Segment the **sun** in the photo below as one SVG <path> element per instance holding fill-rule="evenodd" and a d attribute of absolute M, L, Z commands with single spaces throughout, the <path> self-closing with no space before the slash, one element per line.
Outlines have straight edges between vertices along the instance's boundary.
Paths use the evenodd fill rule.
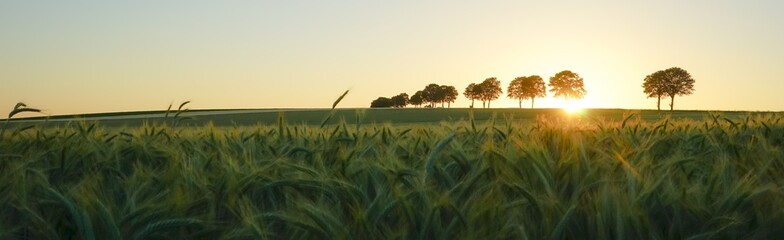
<path fill-rule="evenodd" d="M 581 114 L 585 111 L 586 105 L 586 103 L 583 98 L 578 100 L 563 101 L 559 103 L 561 107 L 567 114 L 574 115 Z"/>
<path fill-rule="evenodd" d="M 564 106 L 564 111 L 566 111 L 566 113 L 573 114 L 579 113 L 583 111 L 583 108 L 579 106 L 576 105 L 578 104 L 572 104 Z"/>
<path fill-rule="evenodd" d="M 563 110 L 567 112 L 565 113 L 572 114 L 578 114 L 583 112 L 583 107 L 580 106 L 576 104 L 570 104 L 565 106 L 564 106 Z"/>

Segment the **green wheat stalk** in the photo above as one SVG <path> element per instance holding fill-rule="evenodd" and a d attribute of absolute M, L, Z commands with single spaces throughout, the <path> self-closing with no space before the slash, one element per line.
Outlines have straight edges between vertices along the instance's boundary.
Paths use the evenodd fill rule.
<path fill-rule="evenodd" d="M 40 113 L 42 111 L 39 109 L 33 108 L 29 108 L 26 104 L 22 102 L 18 102 L 10 113 L 9 113 L 7 118 L 3 126 L 1 130 L 0 128 L 0 138 L 2 138 L 3 137 L 10 120 L 12 117 L 20 113 L 27 112 L 36 112 Z"/>
<path fill-rule="evenodd" d="M 334 115 L 336 106 L 337 106 L 349 92 L 351 90 L 347 90 L 333 102 L 329 115 L 321 122 L 320 127 L 323 128 L 327 123 Z"/>

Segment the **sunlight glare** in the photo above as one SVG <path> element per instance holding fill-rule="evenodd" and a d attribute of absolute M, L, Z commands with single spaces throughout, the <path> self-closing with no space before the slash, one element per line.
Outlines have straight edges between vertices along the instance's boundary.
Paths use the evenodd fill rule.
<path fill-rule="evenodd" d="M 583 113 L 586 106 L 585 107 L 586 102 L 581 99 L 582 100 L 561 101 L 559 105 L 560 105 L 563 110 L 568 114 L 572 115 L 579 114 Z"/>
<path fill-rule="evenodd" d="M 583 110 L 583 108 L 579 106 L 577 105 L 579 104 L 570 104 L 568 105 L 567 105 L 563 108 L 567 113 L 572 114 L 581 113 Z"/>

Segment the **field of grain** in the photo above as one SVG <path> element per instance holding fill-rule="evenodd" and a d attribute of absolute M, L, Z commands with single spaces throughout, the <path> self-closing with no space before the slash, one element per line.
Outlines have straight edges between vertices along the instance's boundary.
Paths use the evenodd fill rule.
<path fill-rule="evenodd" d="M 430 122 L 426 124 L 365 121 L 372 112 L 348 113 L 322 125 L 288 119 L 289 114 L 255 125 L 176 124 L 171 120 L 107 127 L 100 123 L 72 121 L 53 128 L 38 124 L 10 123 L 0 140 L 0 239 L 439 239 L 766 239 L 784 236 L 784 125 L 782 114 L 726 115 L 705 113 L 699 117 L 672 117 L 649 118 L 643 113 L 622 113 L 617 116 L 570 117 L 559 114 L 534 115 L 520 122 L 502 114 L 463 117 Z"/>
<path fill-rule="evenodd" d="M 742 119 L 749 115 L 756 116 L 771 114 L 771 112 L 742 112 L 724 111 L 716 112 L 683 110 L 679 111 L 634 110 L 614 109 L 585 109 L 582 113 L 566 115 L 563 109 L 520 109 L 516 108 L 498 109 L 438 108 L 371 109 L 257 109 L 211 110 L 207 109 L 189 110 L 181 113 L 181 125 L 201 127 L 209 123 L 218 127 L 246 126 L 259 124 L 266 125 L 276 125 L 281 114 L 289 124 L 319 125 L 327 115 L 333 115 L 332 123 L 343 118 L 348 124 L 381 124 L 388 123 L 396 126 L 407 125 L 438 124 L 442 122 L 452 123 L 472 119 L 476 121 L 484 122 L 494 119 L 497 123 L 509 120 L 516 122 L 532 122 L 540 117 L 559 117 L 568 116 L 585 120 L 599 122 L 607 120 L 619 121 L 631 113 L 646 121 L 657 121 L 664 118 L 702 120 L 716 114 L 733 120 Z M 60 127 L 79 119 L 98 122 L 105 127 L 138 127 L 146 123 L 151 124 L 167 122 L 172 126 L 172 119 L 178 112 L 173 110 L 167 116 L 166 111 L 127 112 L 73 115 L 43 116 L 32 114 L 33 117 L 11 119 L 10 125 L 20 127 L 32 125 L 47 127 Z"/>

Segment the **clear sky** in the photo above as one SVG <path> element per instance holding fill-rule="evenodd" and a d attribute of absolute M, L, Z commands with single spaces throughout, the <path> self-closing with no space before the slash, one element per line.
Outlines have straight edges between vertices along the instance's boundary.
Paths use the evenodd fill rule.
<path fill-rule="evenodd" d="M 461 92 L 455 107 L 467 107 L 469 103 L 461 93 L 468 84 L 496 76 L 505 88 L 514 77 L 538 74 L 546 80 L 561 70 L 571 70 L 583 76 L 587 93 L 583 103 L 587 107 L 618 108 L 655 108 L 656 100 L 644 96 L 641 85 L 644 77 L 652 72 L 675 66 L 688 70 L 696 80 L 694 95 L 676 98 L 675 109 L 736 110 L 784 110 L 784 2 L 778 1 L 425 1 L 63 1 L 7 0 L 0 2 L 0 111 L 10 110 L 18 100 L 55 114 L 164 109 L 170 104 L 192 99 L 191 108 L 327 108 L 344 90 L 351 89 L 341 107 L 367 107 L 375 97 L 415 92 L 430 83 L 453 85 Z M 492 104 L 498 107 L 517 107 L 517 102 L 504 96 Z M 547 99 L 537 100 L 537 107 L 558 107 L 550 93 Z"/>

